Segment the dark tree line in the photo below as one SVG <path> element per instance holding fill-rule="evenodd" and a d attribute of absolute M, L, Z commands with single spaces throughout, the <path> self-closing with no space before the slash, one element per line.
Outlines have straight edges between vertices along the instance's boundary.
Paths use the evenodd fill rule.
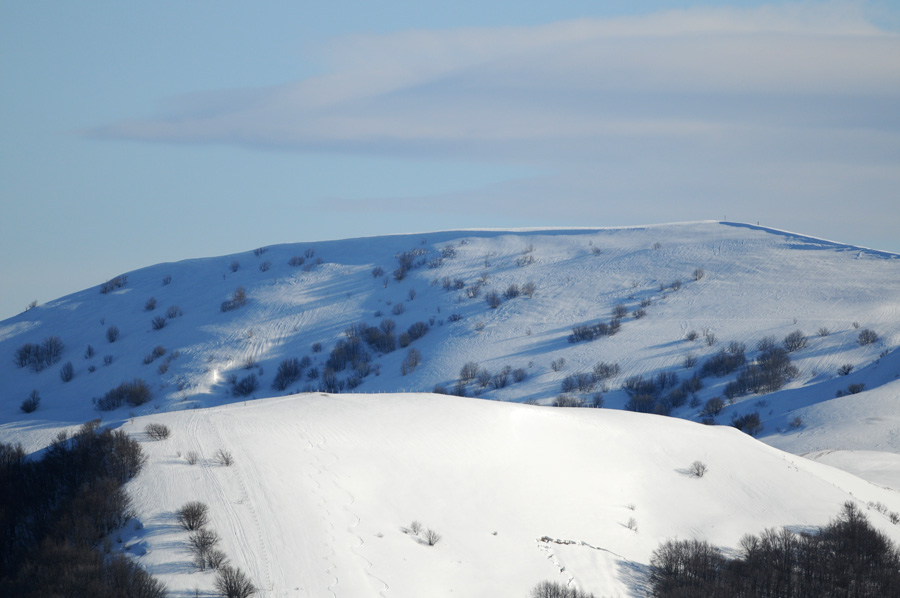
<path fill-rule="evenodd" d="M 121 431 L 100 430 L 97 420 L 83 425 L 71 438 L 62 433 L 39 460 L 28 460 L 20 445 L 0 444 L 0 595 L 28 597 L 110 597 L 159 598 L 165 596 L 165 587 L 126 557 L 103 555 L 96 549 L 108 535 L 131 518 L 130 500 L 122 486 L 139 472 L 145 460 L 139 444 Z"/>
<path fill-rule="evenodd" d="M 838 517 L 817 533 L 799 533 L 786 529 L 767 529 L 758 536 L 748 535 L 740 541 L 740 556 L 730 560 L 708 542 L 694 540 L 669 540 L 661 544 L 651 557 L 651 574 L 652 596 L 660 598 L 881 598 L 900 595 L 900 552 L 885 535 L 872 526 L 864 514 L 853 503 L 847 502 Z"/>

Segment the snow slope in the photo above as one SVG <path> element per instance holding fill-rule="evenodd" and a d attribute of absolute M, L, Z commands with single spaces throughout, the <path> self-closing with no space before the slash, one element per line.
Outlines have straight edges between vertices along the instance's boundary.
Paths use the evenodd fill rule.
<path fill-rule="evenodd" d="M 176 525 L 173 512 L 190 499 L 210 504 L 210 526 L 222 536 L 221 548 L 255 581 L 264 597 L 311 596 L 525 596 L 534 584 L 545 579 L 569 583 L 600 596 L 645 596 L 649 555 L 666 538 L 701 538 L 733 551 L 740 537 L 775 525 L 803 529 L 826 524 L 849 499 L 864 508 L 870 501 L 900 512 L 900 495 L 833 468 L 773 449 L 730 427 L 707 426 L 671 418 L 613 410 L 557 409 L 428 394 L 326 395 L 317 393 L 139 417 L 124 426 L 141 441 L 151 460 L 129 487 L 142 528 L 123 531 L 122 545 L 168 584 L 176 597 L 210 589 L 213 575 L 194 570 L 186 546 L 188 534 Z M 406 529 L 414 519 L 442 534 L 441 542 L 430 548 Z M 173 430 L 170 439 L 157 442 L 144 438 L 142 429 L 149 422 L 166 424 Z M 900 529 L 877 510 L 867 510 L 870 521 L 898 542 Z M 218 449 L 228 450 L 236 460 L 230 468 L 210 462 Z M 688 467 L 697 459 L 710 467 L 703 478 L 689 476 Z M 196 466 L 185 461 L 190 450 L 202 455 Z"/>
<path fill-rule="evenodd" d="M 650 553 L 662 539 L 698 537 L 733 550 L 740 536 L 771 526 L 822 526 L 850 499 L 900 512 L 900 258 L 896 255 L 749 225 L 699 222 L 618 229 L 456 231 L 274 246 L 260 251 L 153 266 L 127 273 L 127 284 L 103 295 L 99 286 L 41 305 L 0 324 L 0 406 L 0 442 L 22 442 L 30 454 L 46 446 L 59 432 L 97 417 L 141 437 L 151 462 L 131 486 L 140 523 L 121 532 L 121 544 L 184 597 L 212 587 L 211 574 L 196 572 L 172 512 L 190 499 L 207 501 L 224 550 L 270 596 L 523 596 L 540 579 L 558 579 L 604 596 L 643 596 Z M 796 329 L 808 336 L 808 346 L 790 354 L 800 374 L 778 393 L 740 398 L 715 419 L 726 425 L 733 415 L 758 410 L 764 427 L 758 441 L 730 427 L 697 425 L 704 401 L 721 394 L 730 377 L 706 378 L 694 401 L 664 417 L 624 412 L 626 378 L 673 373 L 683 381 L 730 341 L 745 343 L 750 359 L 764 336 L 779 340 Z M 427 334 L 390 353 L 370 352 L 369 372 L 351 394 L 321 394 L 328 355 L 354 323 L 375 326 L 393 318 L 398 334 L 417 321 L 429 325 Z M 601 392 L 607 409 L 554 409 L 514 403 L 554 401 L 566 376 L 588 372 L 600 361 L 619 364 L 622 373 L 578 398 Z M 495 375 L 505 367 L 524 370 L 525 380 L 500 387 L 466 384 L 465 391 L 487 400 L 411 393 L 454 387 L 462 365 L 471 361 Z M 150 383 L 154 399 L 143 406 L 97 412 L 91 399 L 134 377 Z M 15 349 L 54 335 L 65 343 L 61 361 L 37 373 L 13 364 Z M 573 326 L 608 321 L 618 303 L 629 311 L 618 334 L 590 342 L 568 343 Z M 302 377 L 281 392 L 271 388 L 280 362 L 287 357 L 311 359 Z M 534 282 L 534 295 L 509 298 L 492 310 L 484 296 Z M 432 548 L 404 530 L 415 519 L 444 535 Z M 261 387 L 247 397 L 234 396 L 228 379 L 257 375 Z M 142 435 L 147 422 L 165 423 L 174 430 L 171 439 L 154 443 Z M 225 313 L 218 307 L 240 286 L 247 290 L 247 305 Z M 868 516 L 897 541 L 899 528 L 874 508 Z M 399 280 L 393 274 L 404 251 L 420 264 Z M 33 389 L 43 398 L 38 411 L 25 415 L 18 407 Z M 211 461 L 219 447 L 234 453 L 236 465 L 221 468 Z M 695 459 L 707 463 L 710 472 L 700 480 L 686 474 Z M 411 348 L 419 350 L 422 362 L 412 371 L 400 369 Z M 856 337 L 866 327 L 878 332 L 878 342 L 860 347 Z M 71 360 L 75 378 L 63 383 L 59 369 Z M 177 305 L 163 329 L 150 323 Z M 336 380 L 349 391 L 350 370 L 342 370 Z M 105 336 L 113 324 L 122 332 L 113 344 Z M 203 456 L 197 465 L 186 464 L 191 450 Z M 865 391 L 838 397 L 852 385 Z M 155 346 L 166 354 L 149 360 Z M 466 292 L 480 283 L 477 298 Z"/>
<path fill-rule="evenodd" d="M 400 370 L 409 348 L 382 354 L 370 350 L 371 370 L 354 392 L 431 391 L 437 384 L 452 390 L 462 365 L 470 360 L 494 374 L 506 367 L 525 370 L 526 380 L 499 389 L 470 384 L 465 392 L 496 400 L 547 403 L 558 395 L 565 376 L 589 371 L 600 360 L 621 365 L 621 374 L 593 391 L 602 391 L 606 407 L 621 408 L 628 398 L 620 386 L 629 376 L 675 372 L 682 380 L 691 376 L 705 359 L 732 341 L 745 343 L 751 358 L 757 341 L 769 335 L 779 340 L 796 329 L 809 336 L 809 346 L 791 355 L 801 374 L 785 390 L 764 398 L 744 397 L 717 418 L 727 424 L 733 413 L 761 410 L 767 442 L 798 452 L 839 448 L 896 450 L 897 421 L 885 416 L 875 428 L 855 426 L 856 440 L 848 444 L 848 429 L 832 442 L 822 435 L 833 412 L 863 414 L 831 398 L 849 383 L 865 383 L 868 390 L 855 400 L 890 413 L 897 401 L 897 386 L 876 390 L 900 375 L 900 256 L 755 226 L 710 221 L 628 228 L 507 231 L 457 231 L 275 246 L 241 254 L 161 264 L 128 273 L 126 286 L 102 295 L 96 287 L 44 304 L 0 323 L 0 378 L 0 435 L 33 451 L 47 444 L 60 428 L 101 415 L 109 422 L 156 411 L 218 405 L 234 401 L 228 379 L 255 373 L 262 384 L 250 398 L 322 389 L 327 356 L 350 325 L 395 320 L 398 334 L 417 321 L 430 325 L 427 335 L 413 342 L 423 362 L 406 376 Z M 141 407 L 98 414 L 90 400 L 137 376 L 154 386 L 154 402 Z M 59 335 L 66 347 L 60 362 L 36 374 L 10 362 L 16 348 L 52 336 Z M 629 311 L 617 336 L 575 344 L 566 342 L 573 326 L 608 321 L 617 303 Z M 280 393 L 271 387 L 279 363 L 287 357 L 311 358 L 302 378 Z M 705 379 L 695 405 L 674 410 L 673 415 L 698 421 L 702 403 L 721 392 L 731 377 Z M 535 295 L 505 300 L 497 310 L 488 307 L 485 295 L 534 282 Z M 247 289 L 248 305 L 225 313 L 218 308 L 239 285 Z M 422 264 L 399 282 L 392 274 L 403 251 Z M 25 415 L 17 408 L 33 389 L 43 399 L 39 411 Z M 880 339 L 870 346 L 857 345 L 858 327 L 875 329 Z M 174 305 L 180 314 L 157 331 L 150 322 Z M 799 408 L 807 411 L 806 424 L 797 432 L 787 427 Z M 809 438 L 815 427 L 821 442 L 792 445 L 781 436 Z M 63 384 L 58 371 L 67 360 L 73 362 L 75 378 Z M 122 332 L 114 344 L 106 341 L 105 332 L 113 324 Z M 167 355 L 144 364 L 155 347 L 163 347 Z M 847 363 L 855 368 L 849 377 L 837 377 L 837 369 Z M 465 290 L 483 280 L 478 297 L 469 299 Z M 687 354 L 697 357 L 698 365 L 685 369 L 682 365 Z M 336 373 L 339 384 L 347 384 L 351 376 L 348 370 Z M 712 346 L 703 342 L 705 330 L 718 339 Z M 648 302 L 641 320 L 630 314 Z M 305 259 L 301 267 L 288 264 L 295 255 Z M 158 305 L 152 312 L 145 309 L 151 296 Z M 699 267 L 706 274 L 698 281 L 691 274 Z M 701 334 L 696 341 L 685 340 L 691 330 Z M 84 357 L 88 344 L 95 349 L 94 357 Z"/>

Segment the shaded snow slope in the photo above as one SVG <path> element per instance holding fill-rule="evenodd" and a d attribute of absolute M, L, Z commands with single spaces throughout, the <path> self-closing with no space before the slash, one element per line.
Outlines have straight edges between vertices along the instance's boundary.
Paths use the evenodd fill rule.
<path fill-rule="evenodd" d="M 102 295 L 99 286 L 47 303 L 0 324 L 0 438 L 22 441 L 31 452 L 47 444 L 59 428 L 101 415 L 109 423 L 136 414 L 225 404 L 236 400 L 323 389 L 327 357 L 352 324 L 378 325 L 392 318 L 398 336 L 417 321 L 428 325 L 427 335 L 384 355 L 369 347 L 368 375 L 356 378 L 350 368 L 336 373 L 334 383 L 357 392 L 431 391 L 437 384 L 452 391 L 462 365 L 472 360 L 494 375 L 506 368 L 522 370 L 525 380 L 498 388 L 469 383 L 465 393 L 496 400 L 549 402 L 560 393 L 565 376 L 590 372 L 599 361 L 620 364 L 620 375 L 576 396 L 589 401 L 600 391 L 606 407 L 622 408 L 629 397 L 620 389 L 627 377 L 672 372 L 684 381 L 709 357 L 732 341 L 745 343 L 752 359 L 757 341 L 769 335 L 779 341 L 795 329 L 809 335 L 809 346 L 790 354 L 800 373 L 784 391 L 765 397 L 749 396 L 726 408 L 716 421 L 727 424 L 733 414 L 760 410 L 767 441 L 777 445 L 781 434 L 809 436 L 830 419 L 836 391 L 851 383 L 865 383 L 867 391 L 856 398 L 876 410 L 890 411 L 898 396 L 895 385 L 876 390 L 900 374 L 900 361 L 891 353 L 900 344 L 900 259 L 895 255 L 748 225 L 700 222 L 614 229 L 499 231 L 455 231 L 273 246 L 261 251 L 157 265 L 128 273 L 126 285 Z M 90 400 L 137 376 L 152 385 L 154 400 L 145 406 L 98 413 Z M 17 348 L 56 335 L 66 344 L 61 361 L 37 373 L 11 363 Z M 628 309 L 619 334 L 590 342 L 568 343 L 573 326 L 608 321 L 618 303 Z M 675 409 L 671 415 L 698 420 L 703 402 L 721 393 L 732 376 L 705 379 L 694 405 Z M 290 357 L 311 359 L 302 377 L 280 392 L 271 387 L 281 360 Z M 886 416 L 873 434 L 862 432 L 853 448 L 885 449 L 898 426 Z M 530 282 L 535 284 L 534 297 L 518 296 L 491 310 L 484 298 Z M 261 386 L 248 397 L 233 397 L 229 379 L 257 375 Z M 247 291 L 247 305 L 222 313 L 220 306 L 240 285 Z M 43 399 L 37 412 L 23 415 L 18 406 L 35 389 Z M 420 351 L 421 364 L 403 376 L 401 365 L 412 347 Z M 400 281 L 393 275 L 405 251 L 417 265 Z M 860 328 L 876 330 L 880 340 L 863 348 L 856 343 Z M 820 444 L 798 446 L 800 451 L 849 447 L 822 437 Z M 787 425 L 801 407 L 807 413 L 805 426 L 792 432 Z M 151 320 L 178 306 L 163 329 L 154 330 Z M 74 379 L 64 384 L 58 372 L 67 360 L 73 363 Z M 111 325 L 121 333 L 113 344 L 105 336 Z M 836 374 L 846 363 L 855 369 L 847 378 Z M 688 354 L 697 357 L 697 366 L 682 367 Z M 157 346 L 166 354 L 144 364 Z M 633 314 L 644 302 L 646 315 L 638 320 Z M 481 282 L 476 298 L 468 298 L 467 291 Z M 704 342 L 704 331 L 717 338 L 711 346 Z M 154 311 L 145 310 L 150 297 L 157 301 Z M 705 275 L 697 281 L 691 274 L 700 267 Z M 288 263 L 296 256 L 304 259 L 299 267 Z M 701 334 L 696 341 L 686 340 L 691 331 Z M 96 353 L 85 358 L 88 344 Z"/>
<path fill-rule="evenodd" d="M 705 426 L 676 419 L 612 410 L 556 409 L 435 395 L 333 395 L 311 394 L 139 417 L 124 428 L 141 439 L 150 459 L 145 471 L 128 485 L 143 529 L 123 532 L 122 542 L 179 597 L 210 589 L 213 575 L 195 571 L 186 550 L 187 533 L 176 525 L 173 512 L 190 499 L 210 504 L 210 526 L 222 536 L 221 549 L 259 585 L 263 597 L 310 596 L 524 596 L 536 582 L 546 579 L 569 583 L 600 596 L 646 596 L 648 560 L 660 541 L 672 537 L 706 539 L 727 550 L 735 550 L 740 537 L 774 525 L 802 529 L 826 524 L 846 501 L 881 503 L 890 510 L 900 511 L 900 495 L 833 468 L 773 449 L 729 427 Z M 414 519 L 442 534 L 441 542 L 431 548 L 406 530 Z M 143 438 L 142 429 L 149 422 L 168 424 L 173 436 L 159 443 Z M 898 542 L 900 529 L 875 509 L 866 511 L 872 523 Z M 236 462 L 229 468 L 210 462 L 218 449 L 230 451 Z M 692 477 L 686 470 L 697 459 L 710 468 L 703 478 Z M 200 463 L 190 466 L 185 459 L 191 450 L 200 453 Z"/>

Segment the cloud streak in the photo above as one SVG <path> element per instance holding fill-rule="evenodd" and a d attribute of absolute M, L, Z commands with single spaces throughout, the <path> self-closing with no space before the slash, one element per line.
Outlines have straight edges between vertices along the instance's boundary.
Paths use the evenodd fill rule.
<path fill-rule="evenodd" d="M 867 22 L 857 4 L 803 4 L 747 9 L 699 9 L 611 19 L 585 19 L 528 27 L 428 30 L 339 38 L 319 50 L 327 74 L 269 88 L 206 93 L 170 101 L 158 116 L 114 123 L 88 132 L 93 137 L 201 144 L 223 144 L 270 149 L 456 159 L 525 165 L 547 174 L 448 197 L 378 198 L 381 210 L 440 212 L 450 205 L 478 210 L 493 202 L 500 211 L 517 205 L 521 214 L 546 218 L 548 198 L 554 198 L 554 217 L 603 216 L 615 202 L 638 202 L 645 207 L 631 209 L 632 218 L 655 220 L 720 216 L 723 201 L 744 202 L 762 210 L 810 215 L 812 206 L 840 204 L 839 197 L 861 197 L 856 207 L 885 205 L 900 184 L 900 36 Z M 332 210 L 366 210 L 367 201 L 329 199 Z"/>
<path fill-rule="evenodd" d="M 895 100 L 900 96 L 900 36 L 880 31 L 846 5 L 800 6 L 746 10 L 691 10 L 615 19 L 588 19 L 531 27 L 417 31 L 377 36 L 356 36 L 335 40 L 323 51 L 329 74 L 266 89 L 212 92 L 171 101 L 157 117 L 123 121 L 91 130 L 93 136 L 165 141 L 233 144 L 306 150 L 335 149 L 421 153 L 426 146 L 437 152 L 478 152 L 480 146 L 495 155 L 499 144 L 544 143 L 548 141 L 657 137 L 715 138 L 745 125 L 749 113 L 757 126 L 786 126 L 800 104 L 829 99 L 834 113 L 822 113 L 815 125 L 826 127 L 836 122 L 852 127 L 868 125 L 851 117 L 858 112 L 854 99 Z M 753 96 L 769 106 L 770 110 L 745 110 Z"/>

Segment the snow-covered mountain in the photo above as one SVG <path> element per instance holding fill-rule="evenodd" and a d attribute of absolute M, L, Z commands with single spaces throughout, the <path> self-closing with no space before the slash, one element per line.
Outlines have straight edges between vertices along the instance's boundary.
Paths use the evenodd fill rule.
<path fill-rule="evenodd" d="M 91 401 L 127 380 L 141 378 L 151 387 L 152 402 L 98 414 L 107 419 L 314 390 L 367 392 L 432 391 L 437 387 L 494 400 L 550 403 L 567 388 L 570 396 L 590 404 L 599 391 L 606 408 L 623 408 L 631 396 L 621 389 L 631 377 L 678 376 L 677 386 L 701 370 L 705 360 L 734 343 L 743 343 L 748 361 L 759 355 L 757 344 L 767 336 L 780 346 L 785 336 L 800 330 L 807 344 L 789 355 L 798 372 L 779 393 L 763 397 L 751 394 L 736 397 L 715 419 L 727 423 L 734 414 L 758 409 L 763 422 L 762 438 L 790 450 L 793 437 L 804 451 L 834 448 L 900 450 L 900 442 L 888 433 L 898 421 L 871 426 L 859 441 L 840 440 L 839 446 L 811 441 L 811 428 L 829 427 L 831 407 L 855 402 L 896 405 L 897 387 L 877 390 L 895 379 L 900 368 L 892 352 L 900 341 L 900 256 L 747 225 L 705 222 L 616 229 L 505 231 L 460 231 L 276 246 L 228 256 L 162 264 L 135 271 L 102 285 L 42 305 L 0 323 L 3 432 L 34 448 L 46 443 L 57 423 L 71 424 L 94 412 Z M 706 378 L 682 405 L 664 410 L 677 417 L 699 420 L 706 401 L 722 394 L 738 372 Z M 38 372 L 14 364 L 16 350 L 27 344 L 37 345 L 54 336 L 65 346 L 58 361 Z M 356 371 L 346 353 L 331 365 L 348 361 L 346 367 L 328 376 L 330 354 L 352 326 L 362 338 Z M 610 323 L 617 305 L 624 313 L 618 333 L 590 341 L 568 342 L 574 328 Z M 301 360 L 302 374 L 282 388 L 273 388 L 280 362 L 290 358 Z M 392 326 L 393 346 L 368 343 L 364 327 L 377 331 Z M 585 380 L 599 362 L 619 366 L 618 374 L 599 380 Z M 254 375 L 259 387 L 236 398 L 231 381 Z M 483 378 L 458 387 L 462 366 L 475 362 Z M 33 389 L 41 395 L 40 409 L 26 416 L 18 407 Z M 227 311 L 221 310 L 239 286 L 245 290 L 246 304 Z M 835 401 L 836 393 L 865 384 L 865 394 Z M 859 333 L 867 329 L 878 334 L 875 343 L 859 345 Z M 73 378 L 63 383 L 59 369 L 71 361 Z M 847 406 L 840 419 L 869 415 Z M 403 367 L 413 348 L 420 363 Z M 798 414 L 805 423 L 795 430 L 789 424 Z M 402 348 L 406 334 L 423 335 Z M 111 326 L 119 331 L 114 343 L 107 339 Z M 486 299 L 495 295 L 499 306 L 492 308 Z"/>
<path fill-rule="evenodd" d="M 181 596 L 212 585 L 207 573 L 196 573 L 171 513 L 187 500 L 206 501 L 227 552 L 268 596 L 355 596 L 524 595 L 538 580 L 557 579 L 604 596 L 643 596 L 649 554 L 665 537 L 702 538 L 731 549 L 742 534 L 773 526 L 804 528 L 825 524 L 846 500 L 900 510 L 900 256 L 751 225 L 703 222 L 611 229 L 459 231 L 280 245 L 228 256 L 156 265 L 40 306 L 0 323 L 0 438 L 37 452 L 62 431 L 98 416 L 143 438 L 151 464 L 131 485 L 141 526 L 122 530 L 122 544 Z M 416 519 L 444 537 L 430 548 L 402 529 Z M 142 435 L 146 423 L 170 425 L 172 438 L 154 443 Z M 900 530 L 882 511 L 871 509 L 872 522 L 897 540 Z M 760 368 L 774 356 L 781 376 L 760 384 Z M 605 409 L 557 409 L 509 403 L 596 405 Z M 211 463 L 220 447 L 236 456 L 232 468 Z M 699 480 L 686 471 L 695 459 L 708 465 L 709 473 Z M 148 391 L 129 405 L 123 382 Z M 728 425 L 743 416 L 746 428 L 773 449 Z M 41 397 L 35 411 L 21 411 L 29 397 Z"/>

